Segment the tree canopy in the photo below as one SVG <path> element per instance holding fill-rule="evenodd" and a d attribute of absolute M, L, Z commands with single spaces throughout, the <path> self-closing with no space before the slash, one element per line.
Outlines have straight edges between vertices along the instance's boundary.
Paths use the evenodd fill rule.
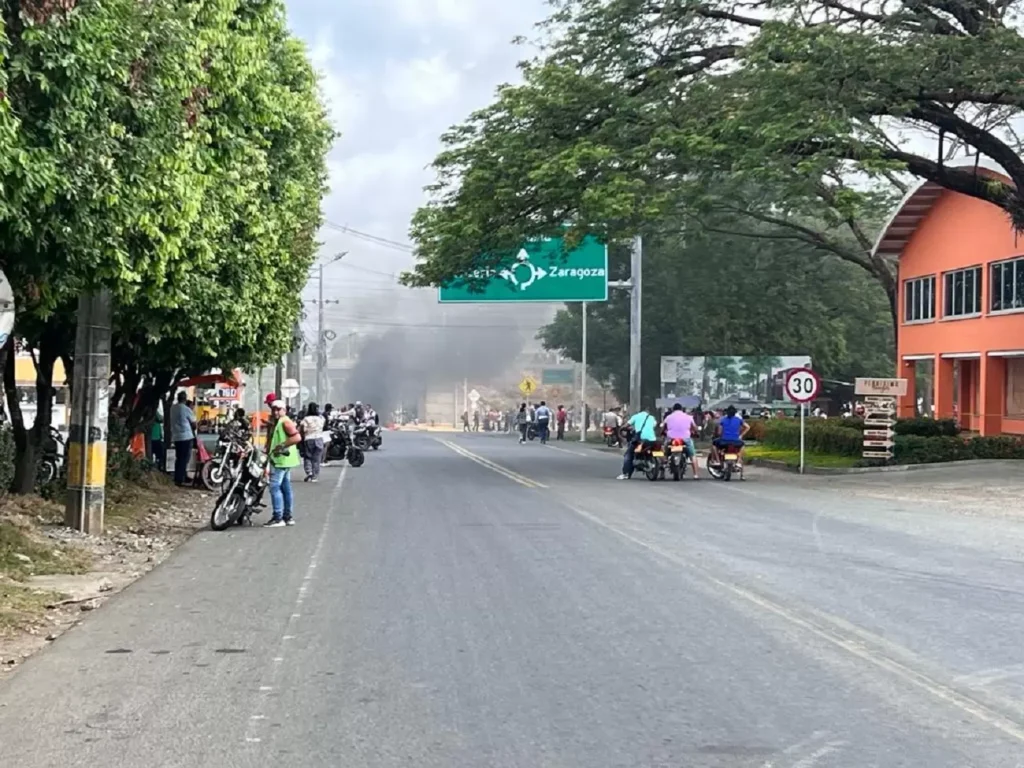
<path fill-rule="evenodd" d="M 618 238 L 645 228 L 666 231 L 699 224 L 711 213 L 742 214 L 751 235 L 791 239 L 859 265 L 882 284 L 895 308 L 895 266 L 872 251 L 878 226 L 915 177 L 985 200 L 1003 208 L 1016 226 L 1024 228 L 1024 207 L 1016 190 L 1024 183 L 1024 167 L 1012 122 L 1024 105 L 1024 82 L 1017 72 L 1024 41 L 1016 26 L 1019 2 L 929 0 L 862 5 L 825 0 L 754 0 L 738 4 L 721 0 L 554 0 L 552 15 L 541 29 L 541 55 L 523 65 L 524 83 L 502 88 L 495 102 L 446 133 L 430 203 L 418 212 L 411 228 L 422 260 L 406 280 L 413 285 L 441 284 L 480 266 L 493 266 L 524 236 L 549 234 L 568 222 L 577 235 L 587 231 Z M 968 153 L 987 157 L 1004 168 L 1011 183 L 988 180 L 947 162 L 952 155 Z"/>
<path fill-rule="evenodd" d="M 743 236 L 698 231 L 686 236 L 648 237 L 644 249 L 642 341 L 644 392 L 657 395 L 661 355 L 744 356 L 749 366 L 735 372 L 735 381 L 751 381 L 771 366 L 765 356 L 810 354 L 816 369 L 825 377 L 846 380 L 858 375 L 886 375 L 892 370 L 894 341 L 885 292 L 867 273 L 831 254 L 817 253 L 809 246 L 768 239 L 759 241 Z M 629 299 L 625 292 L 612 291 L 608 302 L 588 304 L 588 367 L 624 401 L 628 395 Z M 546 348 L 560 350 L 576 361 L 581 361 L 581 306 L 568 304 L 539 335 Z M 626 248 L 611 248 L 609 265 L 613 278 L 628 276 L 629 256 Z M 716 220 L 717 229 L 729 230 L 730 220 Z"/>
<path fill-rule="evenodd" d="M 334 137 L 306 51 L 287 29 L 283 0 L 82 0 L 60 3 L 4 2 L 0 57 L 0 264 L 13 285 L 18 308 L 16 332 L 38 355 L 39 389 L 48 393 L 55 358 L 72 363 L 76 299 L 82 293 L 106 287 L 114 299 L 114 363 L 117 376 L 169 386 L 178 375 L 219 367 L 256 367 L 280 355 L 291 345 L 292 324 L 300 310 L 300 292 L 316 254 L 321 200 L 326 192 L 326 156 Z M 18 438 L 19 418 L 9 390 L 8 402 Z M 45 430 L 49 415 L 41 407 L 36 426 Z"/>

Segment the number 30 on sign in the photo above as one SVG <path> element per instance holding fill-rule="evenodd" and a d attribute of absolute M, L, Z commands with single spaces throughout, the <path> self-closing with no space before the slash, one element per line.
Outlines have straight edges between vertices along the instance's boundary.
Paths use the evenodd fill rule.
<path fill-rule="evenodd" d="M 820 389 L 820 380 L 817 374 L 810 369 L 798 368 L 789 371 L 785 381 L 785 393 L 790 400 L 799 403 L 808 403 L 817 396 Z"/>

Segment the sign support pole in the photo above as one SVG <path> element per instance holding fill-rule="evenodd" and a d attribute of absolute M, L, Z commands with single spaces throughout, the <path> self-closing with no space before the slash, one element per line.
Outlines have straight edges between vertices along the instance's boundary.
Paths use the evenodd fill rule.
<path fill-rule="evenodd" d="M 641 405 L 641 329 L 642 307 L 642 237 L 638 235 L 633 238 L 631 253 L 631 282 L 629 368 L 629 405 L 631 414 L 639 413 Z"/>
<path fill-rule="evenodd" d="M 805 402 L 800 404 L 800 461 L 799 468 L 800 474 L 804 474 L 805 468 L 805 420 L 807 405 Z"/>
<path fill-rule="evenodd" d="M 587 417 L 587 401 L 586 397 L 587 377 L 587 319 L 588 307 L 587 302 L 582 302 L 582 336 L 581 389 L 580 393 L 581 407 L 579 416 L 580 422 L 580 442 L 585 442 L 587 433 L 588 422 Z"/>

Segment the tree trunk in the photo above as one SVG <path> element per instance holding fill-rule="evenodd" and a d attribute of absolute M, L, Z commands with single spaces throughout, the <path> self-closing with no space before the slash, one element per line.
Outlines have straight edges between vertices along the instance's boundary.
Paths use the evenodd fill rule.
<path fill-rule="evenodd" d="M 34 489 L 36 476 L 35 451 L 24 423 L 24 416 L 21 409 L 16 379 L 16 354 L 9 349 L 4 368 L 4 385 L 15 445 L 15 474 L 12 488 L 12 492 L 19 494 L 31 493 Z"/>

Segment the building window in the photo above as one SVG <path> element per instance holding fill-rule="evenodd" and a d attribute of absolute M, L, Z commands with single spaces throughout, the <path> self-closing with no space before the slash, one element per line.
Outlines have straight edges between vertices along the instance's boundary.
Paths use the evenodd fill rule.
<path fill-rule="evenodd" d="M 973 267 L 944 274 L 944 317 L 953 317 L 979 314 L 981 310 L 981 267 Z"/>
<path fill-rule="evenodd" d="M 1024 308 L 1024 257 L 991 264 L 991 291 L 990 306 L 992 312 Z"/>
<path fill-rule="evenodd" d="M 928 276 L 904 281 L 904 313 L 905 323 L 932 320 L 935 316 L 935 286 L 936 280 L 935 276 Z"/>
<path fill-rule="evenodd" d="M 1024 358 L 1006 358 L 1006 416 L 1017 418 L 1024 418 Z"/>

